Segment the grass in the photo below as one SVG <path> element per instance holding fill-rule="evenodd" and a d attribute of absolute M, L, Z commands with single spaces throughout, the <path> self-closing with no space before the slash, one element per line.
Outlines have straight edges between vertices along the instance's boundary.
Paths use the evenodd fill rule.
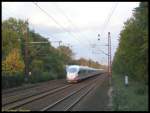
<path fill-rule="evenodd" d="M 132 80 L 129 77 L 129 85 L 127 86 L 125 86 L 124 81 L 124 76 L 115 74 L 112 75 L 113 89 L 113 97 L 112 95 L 113 99 L 113 111 L 148 111 L 148 86 L 140 83 L 136 81 Z"/>

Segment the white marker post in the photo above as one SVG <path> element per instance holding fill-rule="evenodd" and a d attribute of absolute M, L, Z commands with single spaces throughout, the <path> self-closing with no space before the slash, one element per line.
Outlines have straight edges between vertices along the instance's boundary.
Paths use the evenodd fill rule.
<path fill-rule="evenodd" d="M 128 76 L 125 75 L 125 86 L 128 86 Z"/>
<path fill-rule="evenodd" d="M 31 76 L 31 72 L 29 72 L 30 77 Z"/>

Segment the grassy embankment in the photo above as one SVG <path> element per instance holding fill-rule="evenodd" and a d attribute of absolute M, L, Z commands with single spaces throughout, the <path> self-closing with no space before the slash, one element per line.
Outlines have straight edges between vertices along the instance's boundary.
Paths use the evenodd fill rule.
<path fill-rule="evenodd" d="M 113 83 L 113 96 L 112 94 L 113 100 L 113 108 L 112 106 L 113 111 L 148 111 L 148 86 L 133 80 L 132 81 L 130 77 L 129 80 L 129 85 L 126 87 L 124 83 L 124 76 L 118 75 L 113 73 L 112 79 Z"/>

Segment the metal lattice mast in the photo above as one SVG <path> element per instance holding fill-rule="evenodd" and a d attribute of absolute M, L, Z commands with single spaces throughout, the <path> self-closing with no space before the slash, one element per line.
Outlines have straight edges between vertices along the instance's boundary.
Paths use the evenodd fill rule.
<path fill-rule="evenodd" d="M 108 32 L 108 75 L 110 79 L 110 86 L 111 84 L 111 79 L 112 75 L 111 66 L 111 41 L 110 32 Z"/>

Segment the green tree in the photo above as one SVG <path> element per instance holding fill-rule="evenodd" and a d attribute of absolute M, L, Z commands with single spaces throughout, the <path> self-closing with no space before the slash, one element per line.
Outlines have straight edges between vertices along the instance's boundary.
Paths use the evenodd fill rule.
<path fill-rule="evenodd" d="M 147 84 L 148 70 L 148 30 L 148 7 L 147 2 L 141 2 L 139 6 L 140 7 L 135 8 L 133 15 L 134 16 L 125 22 L 124 28 L 121 32 L 120 35 L 120 39 L 119 46 L 115 55 L 115 57 L 113 63 L 113 70 L 118 73 L 123 74 L 127 74 L 132 78 L 136 80 L 138 80 L 142 82 L 146 82 Z"/>
<path fill-rule="evenodd" d="M 74 55 L 74 54 L 70 48 L 66 46 L 59 46 L 57 49 L 59 53 L 59 57 L 60 55 L 63 60 L 65 65 L 66 64 L 67 66 L 67 64 L 71 64 L 72 63 L 72 59 Z"/>

